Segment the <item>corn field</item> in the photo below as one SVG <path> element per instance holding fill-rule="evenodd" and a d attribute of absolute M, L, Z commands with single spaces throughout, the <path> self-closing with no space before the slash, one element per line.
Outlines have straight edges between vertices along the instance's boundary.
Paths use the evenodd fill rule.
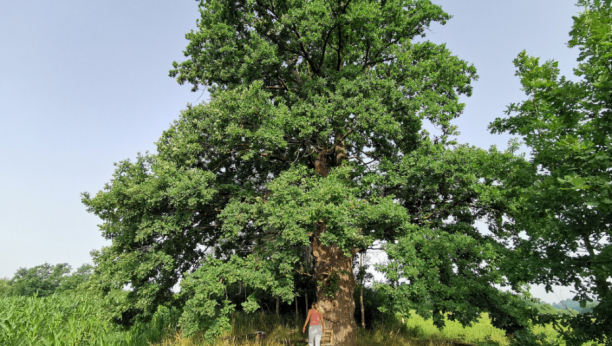
<path fill-rule="evenodd" d="M 42 298 L 32 297 L 14 297 L 0 298 L 0 345 L 5 346 L 101 346 L 138 346 L 160 341 L 169 329 L 174 329 L 180 314 L 175 310 L 161 308 L 155 315 L 152 321 L 145 323 L 137 323 L 128 331 L 114 325 L 105 317 L 103 307 L 96 297 L 80 294 L 56 295 Z"/>

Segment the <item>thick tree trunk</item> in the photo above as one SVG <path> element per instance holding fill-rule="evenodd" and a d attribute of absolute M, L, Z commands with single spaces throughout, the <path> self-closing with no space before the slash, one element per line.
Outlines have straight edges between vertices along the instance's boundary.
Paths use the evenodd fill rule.
<path fill-rule="evenodd" d="M 353 295 L 355 284 L 355 278 L 353 273 L 352 260 L 352 254 L 346 255 L 334 245 L 329 247 L 321 244 L 317 236 L 325 231 L 325 224 L 321 222 L 313 243 L 313 254 L 316 258 L 315 275 L 315 279 L 317 283 L 317 300 L 325 318 L 333 322 L 326 321 L 326 328 L 333 326 L 334 334 L 334 345 L 341 346 L 356 346 L 356 324 L 354 316 L 355 310 L 355 303 Z M 337 283 L 339 287 L 333 297 L 326 296 L 325 284 L 330 283 L 330 278 L 337 275 Z"/>
<path fill-rule="evenodd" d="M 276 315 L 279 315 L 280 302 L 280 298 L 278 296 L 276 299 Z"/>
<path fill-rule="evenodd" d="M 333 328 L 334 346 L 356 346 L 356 332 L 357 328 L 354 316 L 355 310 L 354 292 L 355 284 L 355 279 L 353 271 L 353 257 L 355 253 L 344 254 L 336 245 L 325 246 L 319 241 L 319 237 L 326 231 L 326 225 L 323 220 L 319 220 L 312 244 L 313 254 L 316 260 L 314 275 L 317 286 L 317 295 L 318 307 L 322 310 L 324 318 L 329 321 L 324 321 L 326 328 Z M 314 164 L 316 172 L 325 178 L 330 174 L 330 165 L 334 160 L 337 167 L 346 158 L 344 139 L 348 133 L 344 136 L 336 135 L 335 158 L 327 156 L 333 152 L 320 152 Z M 326 294 L 326 289 L 333 285 L 334 279 L 338 287 L 331 298 Z"/>

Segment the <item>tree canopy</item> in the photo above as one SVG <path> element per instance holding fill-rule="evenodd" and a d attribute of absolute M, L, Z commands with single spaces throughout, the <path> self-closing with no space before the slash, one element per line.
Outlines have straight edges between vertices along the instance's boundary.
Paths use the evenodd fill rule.
<path fill-rule="evenodd" d="M 563 324 L 566 328 L 561 329 L 568 341 L 576 345 L 591 340 L 610 343 L 612 332 L 612 295 L 610 279 L 612 275 L 612 254 L 610 224 L 612 220 L 611 178 L 612 92 L 612 11 L 610 1 L 582 0 L 577 3 L 585 10 L 575 17 L 569 45 L 580 50 L 578 67 L 574 71 L 577 81 L 562 77 L 557 63 L 553 61 L 542 62 L 523 51 L 516 59 L 517 74 L 529 99 L 509 106 L 506 118 L 498 119 L 490 125 L 492 132 L 507 132 L 520 135 L 532 151 L 531 168 L 525 171 L 530 182 L 521 193 L 523 200 L 512 216 L 514 227 L 512 241 L 516 249 L 517 258 L 508 262 L 506 271 L 512 279 L 533 283 L 544 284 L 549 291 L 553 285 L 572 286 L 576 294 L 574 298 L 583 307 L 594 300 L 599 300 L 599 304 L 593 308 L 591 313 L 568 315 Z"/>

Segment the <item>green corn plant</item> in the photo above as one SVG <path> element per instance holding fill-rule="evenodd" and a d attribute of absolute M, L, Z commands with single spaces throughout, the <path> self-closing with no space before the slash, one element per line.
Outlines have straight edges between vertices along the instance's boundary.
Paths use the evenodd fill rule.
<path fill-rule="evenodd" d="M 54 346 L 58 345 L 67 346 L 117 346 L 121 345 L 130 346 L 144 346 L 160 340 L 169 332 L 175 330 L 180 313 L 176 310 L 163 307 L 155 314 L 150 322 L 138 322 L 130 330 L 125 330 L 113 324 L 105 315 L 105 308 L 97 297 L 84 294 L 77 294 L 73 293 L 43 297 L 12 297 L 0 298 L 0 346 L 26 346 L 35 345 Z"/>

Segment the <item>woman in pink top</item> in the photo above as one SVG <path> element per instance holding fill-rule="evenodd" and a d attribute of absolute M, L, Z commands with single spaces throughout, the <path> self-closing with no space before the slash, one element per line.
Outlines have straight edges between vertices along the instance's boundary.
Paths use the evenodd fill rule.
<path fill-rule="evenodd" d="M 306 326 L 310 320 L 308 343 L 311 346 L 320 346 L 321 338 L 323 333 L 325 332 L 323 318 L 323 314 L 318 310 L 318 305 L 315 301 L 309 311 L 303 328 L 303 332 L 305 332 Z"/>

